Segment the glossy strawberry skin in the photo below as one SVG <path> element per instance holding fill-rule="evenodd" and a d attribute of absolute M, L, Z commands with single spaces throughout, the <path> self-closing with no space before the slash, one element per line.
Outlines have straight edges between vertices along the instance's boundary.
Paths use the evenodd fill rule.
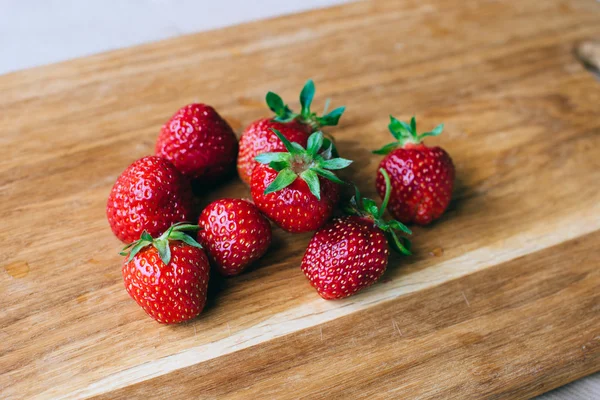
<path fill-rule="evenodd" d="M 301 264 L 301 269 L 322 298 L 327 300 L 343 298 L 352 295 L 376 282 L 386 270 L 389 255 L 388 242 L 383 231 L 377 227 L 371 219 L 357 216 L 347 216 L 334 219 L 316 232 L 309 243 Z"/>
<path fill-rule="evenodd" d="M 210 204 L 204 209 L 199 218 L 199 224 L 198 240 L 207 251 L 212 264 L 222 275 L 231 276 L 239 274 L 246 268 L 265 254 L 271 242 L 272 235 L 270 223 L 260 212 L 256 206 L 247 201 L 239 199 L 220 199 Z"/>
<path fill-rule="evenodd" d="M 264 191 L 275 179 L 278 172 L 266 165 L 259 164 L 253 171 L 251 187 L 252 198 L 257 207 L 273 222 L 286 231 L 294 233 L 310 232 L 320 228 L 331 216 L 335 206 L 339 200 L 339 186 L 335 183 L 319 177 L 321 189 L 321 200 L 317 199 L 310 191 L 307 184 L 300 178 L 296 179 L 292 184 L 278 191 L 264 195 Z"/>
<path fill-rule="evenodd" d="M 391 214 L 402 223 L 415 223 L 421 225 L 426 225 L 439 218 L 447 208 L 450 202 L 455 178 L 455 168 L 449 155 L 441 147 L 428 147 L 422 144 L 414 145 L 408 144 L 403 147 L 394 150 L 381 161 L 380 168 L 384 168 L 391 177 L 392 192 L 388 208 Z M 383 198 L 385 191 L 385 184 L 382 174 L 378 173 L 376 183 L 378 193 Z"/>
<path fill-rule="evenodd" d="M 149 246 L 143 249 L 129 262 L 125 262 L 122 268 L 122 272 L 126 289 L 129 294 L 148 315 L 160 323 L 171 324 L 182 322 L 194 318 L 202 311 L 206 303 L 207 289 L 209 277 L 209 261 L 203 250 L 180 242 L 170 242 L 171 260 L 167 266 L 162 262 L 155 247 Z"/>
<path fill-rule="evenodd" d="M 253 170 L 259 164 L 253 159 L 258 155 L 267 152 L 281 152 L 286 151 L 285 147 L 275 134 L 271 129 L 276 129 L 291 142 L 295 142 L 305 147 L 312 130 L 310 126 L 294 120 L 287 123 L 277 122 L 270 119 L 260 119 L 248 126 L 240 138 L 237 165 L 238 174 L 243 181 L 249 185 L 251 184 L 251 178 Z"/>
<path fill-rule="evenodd" d="M 152 236 L 159 236 L 176 222 L 187 221 L 191 220 L 193 216 L 191 187 L 188 179 L 181 174 L 169 161 L 155 156 L 147 156 L 131 164 L 119 177 L 113 187 L 108 199 L 106 212 L 109 223 L 114 234 L 125 243 L 130 243 L 139 239 L 143 230 L 147 230 Z"/>
<path fill-rule="evenodd" d="M 162 128 L 156 144 L 155 154 L 171 161 L 182 173 L 192 179 L 207 183 L 214 182 L 234 171 L 238 147 L 237 139 L 231 127 L 211 106 L 196 103 L 181 107 Z"/>

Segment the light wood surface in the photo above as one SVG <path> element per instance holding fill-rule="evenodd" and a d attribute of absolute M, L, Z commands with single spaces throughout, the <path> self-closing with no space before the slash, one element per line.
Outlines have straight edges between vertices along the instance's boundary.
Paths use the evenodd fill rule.
<path fill-rule="evenodd" d="M 0 160 L 0 243 L 0 398 L 75 398 L 80 397 L 131 398 L 142 393 L 153 397 L 248 398 L 263 396 L 278 398 L 357 398 L 377 395 L 383 398 L 525 398 L 551 389 L 600 369 L 600 305 L 597 249 L 600 245 L 600 85 L 573 54 L 578 43 L 600 37 L 600 4 L 590 0 L 557 1 L 383 0 L 369 1 L 194 35 L 0 76 L 0 142 L 5 154 Z M 197 320 L 180 326 L 162 326 L 149 319 L 125 293 L 120 274 L 119 241 L 112 236 L 104 215 L 105 202 L 115 178 L 131 161 L 150 153 L 161 125 L 179 107 L 194 100 L 210 103 L 240 132 L 252 120 L 266 115 L 263 94 L 272 89 L 292 103 L 305 79 L 315 78 L 320 106 L 327 97 L 348 108 L 339 128 L 332 130 L 342 154 L 357 161 L 346 176 L 357 180 L 366 195 L 374 196 L 375 170 L 380 159 L 368 151 L 390 141 L 386 128 L 389 113 L 405 119 L 416 113 L 423 129 L 445 121 L 445 134 L 428 142 L 441 145 L 454 157 L 458 179 L 455 198 L 445 218 L 428 228 L 414 228 L 414 257 L 393 257 L 383 281 L 357 296 L 331 303 L 320 299 L 298 268 L 310 235 L 292 235 L 276 230 L 271 251 L 249 272 L 232 279 L 212 279 L 208 308 Z M 234 180 L 200 197 L 198 207 L 217 197 L 250 195 L 242 183 Z"/>
<path fill-rule="evenodd" d="M 524 397 L 533 395 L 594 371 L 600 361 L 598 329 L 600 296 L 599 255 L 597 249 L 600 231 L 405 297 L 400 302 L 390 301 L 353 314 L 270 341 L 259 348 L 250 348 L 167 374 L 105 395 L 106 399 L 142 398 L 153 395 L 163 398 L 186 398 L 198 393 L 217 398 L 227 397 L 245 399 L 278 397 L 283 387 L 290 394 L 300 394 L 307 398 L 374 398 L 411 398 Z"/>

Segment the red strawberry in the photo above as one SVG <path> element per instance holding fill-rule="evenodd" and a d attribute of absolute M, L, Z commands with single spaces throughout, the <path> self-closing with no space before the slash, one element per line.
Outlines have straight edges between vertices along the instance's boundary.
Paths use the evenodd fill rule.
<path fill-rule="evenodd" d="M 272 236 L 270 223 L 260 212 L 256 206 L 247 201 L 239 199 L 220 199 L 208 205 L 201 213 L 198 224 L 201 229 L 198 234 L 198 239 L 206 249 L 214 266 L 222 275 L 231 276 L 241 273 L 245 268 L 264 255 L 270 245 Z"/>
<path fill-rule="evenodd" d="M 336 126 L 346 107 L 340 107 L 320 117 L 315 113 L 311 112 L 310 108 L 315 92 L 314 82 L 310 79 L 305 85 L 300 95 L 300 101 L 302 108 L 300 113 L 294 113 L 283 101 L 279 95 L 269 91 L 266 97 L 267 106 L 277 115 L 274 119 L 259 119 L 248 126 L 240 138 L 237 168 L 241 179 L 250 186 L 252 172 L 258 163 L 254 160 L 256 156 L 263 153 L 285 151 L 285 147 L 272 130 L 276 129 L 291 142 L 295 142 L 305 147 L 310 134 L 324 126 Z M 329 146 L 330 140 L 325 138 L 325 147 Z"/>
<path fill-rule="evenodd" d="M 291 142 L 296 142 L 305 147 L 309 136 L 312 131 L 311 127 L 295 120 L 290 122 L 280 122 L 270 119 L 260 119 L 248 126 L 240 138 L 237 165 L 238 173 L 241 179 L 250 186 L 252 173 L 258 162 L 254 160 L 257 155 L 268 152 L 285 151 L 285 146 L 270 129 L 276 129 Z"/>
<path fill-rule="evenodd" d="M 275 132 L 286 148 L 288 152 L 264 153 L 256 157 L 257 162 L 270 165 L 260 165 L 254 169 L 251 184 L 251 193 L 256 206 L 273 221 L 284 230 L 295 233 L 312 231 L 319 228 L 331 217 L 333 210 L 339 199 L 339 188 L 336 184 L 343 183 L 331 170 L 346 168 L 352 161 L 340 158 L 331 158 L 331 146 L 324 152 L 318 153 L 323 144 L 323 134 L 319 132 L 313 133 L 308 140 L 307 151 L 297 143 L 291 143 L 275 129 Z"/>
<path fill-rule="evenodd" d="M 209 273 L 209 264 L 208 259 L 201 246 L 183 231 L 199 229 L 196 225 L 176 224 L 157 239 L 153 239 L 147 232 L 143 232 L 140 240 L 127 246 L 121 254 L 128 255 L 128 259 L 124 262 L 122 272 L 126 290 L 129 294 L 145 312 L 158 322 L 167 324 L 178 323 L 195 318 L 203 309 L 206 302 Z"/>
<path fill-rule="evenodd" d="M 395 218 L 404 223 L 415 223 L 421 225 L 426 225 L 439 218 L 444 212 L 450 203 L 455 177 L 455 169 L 451 158 L 441 147 L 427 147 L 420 142 L 427 136 L 437 136 L 443 131 L 443 123 L 430 132 L 417 134 L 415 117 L 413 117 L 410 124 L 403 122 L 392 117 L 388 128 L 397 141 L 387 145 L 373 153 L 387 155 L 380 163 L 380 168 L 384 169 L 390 174 L 392 185 L 392 194 L 389 205 L 389 211 Z M 377 177 L 376 186 L 381 197 L 385 191 L 384 176 L 380 172 Z"/>
<path fill-rule="evenodd" d="M 336 218 L 317 231 L 309 243 L 301 264 L 301 269 L 323 299 L 338 299 L 352 295 L 376 282 L 385 271 L 388 263 L 388 241 L 386 237 L 386 233 L 392 238 L 396 248 L 405 254 L 410 254 L 408 248 L 409 244 L 405 238 L 399 238 L 393 230 L 400 230 L 410 235 L 410 230 L 397 221 L 383 222 L 382 218 L 389 195 L 389 178 L 386 172 L 382 171 L 388 183 L 388 194 L 379 210 L 371 199 L 361 199 L 358 193 L 353 200 L 354 207 L 352 211 L 358 215 Z"/>
<path fill-rule="evenodd" d="M 193 215 L 192 208 L 192 194 L 188 179 L 183 176 L 169 161 L 155 156 L 147 156 L 131 164 L 119 177 L 113 187 L 108 199 L 106 212 L 109 223 L 114 234 L 121 240 L 127 243 L 137 240 L 143 231 L 148 231 L 150 235 L 157 236 L 163 233 L 174 223 L 191 219 Z"/>
<path fill-rule="evenodd" d="M 203 104 L 190 104 L 178 110 L 175 114 L 162 128 L 156 144 L 156 154 L 169 160 L 184 174 L 193 179 L 198 179 L 202 182 L 213 182 L 233 171 L 238 149 L 237 139 L 232 129 L 224 119 L 210 106 Z"/>

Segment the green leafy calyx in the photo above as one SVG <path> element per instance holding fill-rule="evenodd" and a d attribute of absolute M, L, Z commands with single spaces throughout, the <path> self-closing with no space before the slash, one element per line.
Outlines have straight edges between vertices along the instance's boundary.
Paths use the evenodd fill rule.
<path fill-rule="evenodd" d="M 331 171 L 343 169 L 350 165 L 353 161 L 342 158 L 332 158 L 332 144 L 326 142 L 321 131 L 313 133 L 308 139 L 306 149 L 297 143 L 291 142 L 276 129 L 271 129 L 283 143 L 287 151 L 281 152 L 263 153 L 255 157 L 256 162 L 268 165 L 278 172 L 277 178 L 265 189 L 264 195 L 281 190 L 290 185 L 299 178 L 306 182 L 311 192 L 317 199 L 321 199 L 319 176 L 340 184 L 344 183 Z"/>
<path fill-rule="evenodd" d="M 422 142 L 425 137 L 433 136 L 437 136 L 442 133 L 444 126 L 443 124 L 438 125 L 431 131 L 418 134 L 417 129 L 416 118 L 412 116 L 410 123 L 399 120 L 392 116 L 390 116 L 390 121 L 388 128 L 391 133 L 397 141 L 384 146 L 380 149 L 372 152 L 376 154 L 387 154 L 398 147 L 402 147 L 407 144 L 418 144 Z"/>
<path fill-rule="evenodd" d="M 146 231 L 143 231 L 139 240 L 128 245 L 119 254 L 123 256 L 128 256 L 127 262 L 130 262 L 134 257 L 139 252 L 144 248 L 151 245 L 157 249 L 160 259 L 166 265 L 170 264 L 171 254 L 169 244 L 169 240 L 177 241 L 181 241 L 193 247 L 202 248 L 202 246 L 191 236 L 186 233 L 186 232 L 199 230 L 199 225 L 193 225 L 185 222 L 181 222 L 173 225 L 159 237 L 155 239 Z"/>
<path fill-rule="evenodd" d="M 351 214 L 371 219 L 381 230 L 385 232 L 393 244 L 394 248 L 401 253 L 407 255 L 411 255 L 410 248 L 410 242 L 407 238 L 398 235 L 397 231 L 410 235 L 412 234 L 411 230 L 399 221 L 395 220 L 385 221 L 383 217 L 389 201 L 391 193 L 391 182 L 388 174 L 382 167 L 379 171 L 383 175 L 386 185 L 386 192 L 382 204 L 378 208 L 375 202 L 371 199 L 361 197 L 360 192 L 355 185 L 355 195 L 351 200 L 349 205 L 345 210 Z"/>
<path fill-rule="evenodd" d="M 266 102 L 270 109 L 276 114 L 275 121 L 282 122 L 289 122 L 293 120 L 297 120 L 311 126 L 313 131 L 317 131 L 324 126 L 334 126 L 338 124 L 340 118 L 345 110 L 345 107 L 340 107 L 328 112 L 328 107 L 329 101 L 326 102 L 326 106 L 322 116 L 320 116 L 316 113 L 311 111 L 311 106 L 315 93 L 315 86 L 313 80 L 308 80 L 300 93 L 301 113 L 296 113 L 289 108 L 284 102 L 280 96 L 272 92 L 268 92 L 266 96 Z"/>

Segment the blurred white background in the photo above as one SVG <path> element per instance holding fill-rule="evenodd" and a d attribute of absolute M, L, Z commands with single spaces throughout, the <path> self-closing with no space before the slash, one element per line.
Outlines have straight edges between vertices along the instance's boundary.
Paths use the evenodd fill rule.
<path fill-rule="evenodd" d="M 348 0 L 153 0 L 0 0 L 0 74 L 31 67 L 166 38 L 284 14 L 349 2 Z"/>
<path fill-rule="evenodd" d="M 0 0 L 0 74 L 119 48 L 185 34 L 222 27 L 248 21 L 350 2 L 349 0 L 143 0 Z M 580 400 L 600 399 L 600 373 L 571 384 L 540 397 L 544 400 Z"/>

